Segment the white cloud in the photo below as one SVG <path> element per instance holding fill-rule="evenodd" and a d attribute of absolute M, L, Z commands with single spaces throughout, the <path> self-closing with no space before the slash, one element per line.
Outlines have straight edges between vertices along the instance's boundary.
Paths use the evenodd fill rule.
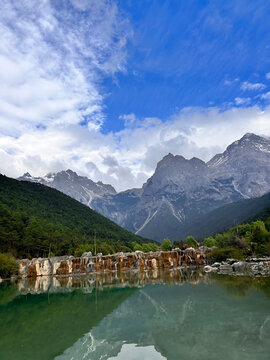
<path fill-rule="evenodd" d="M 265 78 L 266 76 L 267 81 L 268 80 L 270 79 L 270 72 L 266 73 Z"/>
<path fill-rule="evenodd" d="M 101 76 L 112 75 L 125 69 L 126 53 L 125 46 L 130 33 L 129 23 L 121 16 L 115 3 L 105 0 L 82 1 L 76 0 L 71 1 L 74 5 L 79 7 L 79 11 L 66 0 L 61 1 L 61 9 L 56 10 L 57 2 L 42 0 L 34 3 L 30 0 L 23 0 L 18 2 L 3 0 L 1 4 L 0 21 L 1 40 L 0 45 L 0 132 L 12 136 L 17 136 L 41 124 L 46 127 L 58 124 L 77 124 L 81 122 L 88 123 L 91 128 L 98 129 L 102 124 L 104 119 L 103 110 L 103 96 L 99 88 L 99 81 Z"/>
<path fill-rule="evenodd" d="M 225 85 L 231 85 L 239 81 L 239 78 L 235 78 L 231 80 L 226 79 L 224 82 Z"/>
<path fill-rule="evenodd" d="M 153 172 L 158 161 L 169 152 L 190 158 L 194 156 L 207 160 L 247 132 L 252 132 L 270 135 L 270 108 L 266 108 L 263 112 L 257 107 L 244 108 L 248 98 L 236 98 L 235 103 L 242 106 L 223 111 L 217 108 L 186 108 L 165 122 L 153 117 L 138 119 L 134 113 L 120 116 L 126 127 L 119 132 L 103 134 L 100 128 L 104 120 L 103 109 L 103 95 L 100 89 L 99 82 L 102 76 L 110 76 L 125 70 L 126 54 L 126 42 L 131 33 L 128 23 L 119 12 L 115 2 L 108 0 L 72 0 L 72 12 L 68 6 L 68 0 L 61 1 L 61 11 L 54 8 L 60 3 L 41 0 L 34 4 L 32 0 L 13 1 L 1 0 L 0 23 L 1 38 L 0 47 L 0 172 L 10 176 L 17 177 L 27 171 L 36 176 L 49 172 L 70 168 L 97 181 L 109 182 L 119 190 L 140 186 Z M 250 84 L 249 89 L 262 89 L 262 84 Z"/>
<path fill-rule="evenodd" d="M 158 161 L 169 152 L 190 158 L 194 156 L 208 160 L 217 153 L 223 151 L 232 142 L 240 138 L 247 132 L 270 135 L 270 106 L 263 111 L 257 106 L 245 108 L 241 107 L 235 108 L 225 111 L 221 111 L 217 108 L 189 108 L 183 110 L 165 122 L 158 120 L 153 121 L 136 119 L 137 127 L 128 127 L 116 133 L 101 134 L 101 132 L 82 127 L 77 124 L 61 125 L 53 125 L 41 131 L 36 129 L 27 132 L 16 138 L 8 136 L 0 136 L 0 168 L 1 172 L 14 177 L 18 176 L 27 171 L 34 175 L 42 175 L 48 172 L 70 168 L 96 181 L 100 180 L 113 185 L 118 190 L 141 186 L 153 172 Z"/>
<path fill-rule="evenodd" d="M 266 85 L 262 83 L 251 83 L 246 81 L 241 84 L 241 89 L 245 91 L 251 91 L 262 90 L 266 88 Z"/>
<path fill-rule="evenodd" d="M 136 117 L 134 113 L 130 113 L 132 114 L 127 114 L 121 115 L 120 114 L 119 119 L 124 121 L 124 125 L 125 127 L 129 127 L 135 125 L 136 121 Z"/>
<path fill-rule="evenodd" d="M 266 100 L 270 100 L 270 92 L 267 92 L 261 95 L 260 96 L 261 99 Z"/>
<path fill-rule="evenodd" d="M 250 104 L 251 100 L 251 98 L 247 97 L 249 98 L 236 97 L 235 99 L 235 103 L 237 106 L 241 106 Z"/>

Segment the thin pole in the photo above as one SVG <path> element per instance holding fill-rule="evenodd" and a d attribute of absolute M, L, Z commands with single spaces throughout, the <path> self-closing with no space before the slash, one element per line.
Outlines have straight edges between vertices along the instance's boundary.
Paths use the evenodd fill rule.
<path fill-rule="evenodd" d="M 95 230 L 94 241 L 94 245 L 95 255 L 96 257 L 96 232 Z"/>

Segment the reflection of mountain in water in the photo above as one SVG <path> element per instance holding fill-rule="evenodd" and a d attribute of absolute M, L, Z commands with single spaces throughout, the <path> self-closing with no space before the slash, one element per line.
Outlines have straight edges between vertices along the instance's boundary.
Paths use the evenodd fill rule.
<path fill-rule="evenodd" d="M 45 293 L 37 295 L 18 296 L 5 305 L 0 306 L 0 359 L 17 360 L 30 359 L 39 360 L 52 359 L 63 352 L 67 348 L 88 332 L 127 298 L 137 290 L 133 288 L 128 288 L 120 289 L 114 288 L 101 291 L 93 289 L 92 293 L 83 293 L 80 289 L 64 293 Z"/>
<path fill-rule="evenodd" d="M 122 355 L 127 344 L 137 344 L 140 349 L 145 346 L 145 352 L 154 346 L 152 357 L 143 357 L 139 355 L 130 359 L 160 359 L 164 358 L 172 360 L 198 359 L 242 359 L 242 358 L 255 360 L 268 359 L 270 348 L 270 324 L 268 320 L 269 308 L 269 299 L 259 292 L 250 292 L 246 297 L 238 298 L 232 297 L 214 282 L 210 284 L 201 283 L 196 286 L 186 283 L 182 286 L 170 285 L 148 285 L 136 292 L 105 318 L 89 333 L 75 343 L 71 348 L 66 350 L 57 360 L 82 359 L 100 360 L 105 359 L 122 359 Z"/>
<path fill-rule="evenodd" d="M 201 359 L 236 360 L 240 359 L 261 360 L 268 359 L 270 348 L 270 336 L 269 297 L 264 295 L 270 295 L 270 279 L 220 276 L 188 270 L 179 270 L 159 273 L 110 273 L 76 278 L 74 277 L 25 279 L 12 286 L 0 285 L 0 359 L 18 359 L 97 360 L 127 360 L 126 353 L 129 352 L 128 360 Z"/>

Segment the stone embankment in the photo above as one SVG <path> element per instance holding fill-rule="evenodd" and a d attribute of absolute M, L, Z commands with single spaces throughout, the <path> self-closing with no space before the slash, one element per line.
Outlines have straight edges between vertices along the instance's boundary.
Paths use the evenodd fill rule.
<path fill-rule="evenodd" d="M 245 261 L 241 261 L 234 259 L 228 259 L 222 262 L 221 263 L 217 262 L 211 265 L 207 265 L 203 268 L 205 272 L 215 272 L 219 274 L 241 275 L 244 276 L 270 276 L 270 257 L 264 257 L 260 258 L 252 257 L 248 257 Z"/>
<path fill-rule="evenodd" d="M 67 275 L 86 274 L 96 272 L 125 271 L 131 270 L 144 271 L 148 271 L 160 269 L 172 269 L 181 266 L 185 267 L 194 266 L 202 266 L 208 264 L 209 249 L 206 247 L 201 247 L 198 249 L 189 248 L 185 250 L 175 249 L 171 251 L 164 251 L 145 253 L 138 251 L 130 253 L 119 253 L 111 255 L 105 255 L 100 254 L 93 256 L 91 252 L 85 253 L 80 257 L 67 256 L 46 258 L 35 258 L 31 260 L 25 259 L 19 261 L 19 276 L 24 277 L 30 277 L 54 275 Z"/>

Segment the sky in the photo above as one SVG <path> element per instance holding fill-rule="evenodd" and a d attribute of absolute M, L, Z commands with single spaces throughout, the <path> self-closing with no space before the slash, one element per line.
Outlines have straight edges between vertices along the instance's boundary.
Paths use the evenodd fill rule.
<path fill-rule="evenodd" d="M 157 162 L 168 153 L 179 154 L 187 158 L 198 157 L 206 161 L 248 132 L 270 136 L 270 3 L 264 0 L 117 0 L 0 0 L 0 173 L 16 178 L 26 172 L 30 172 L 33 176 L 70 169 L 93 180 L 112 184 L 118 191 L 141 186 L 154 172 Z"/>

